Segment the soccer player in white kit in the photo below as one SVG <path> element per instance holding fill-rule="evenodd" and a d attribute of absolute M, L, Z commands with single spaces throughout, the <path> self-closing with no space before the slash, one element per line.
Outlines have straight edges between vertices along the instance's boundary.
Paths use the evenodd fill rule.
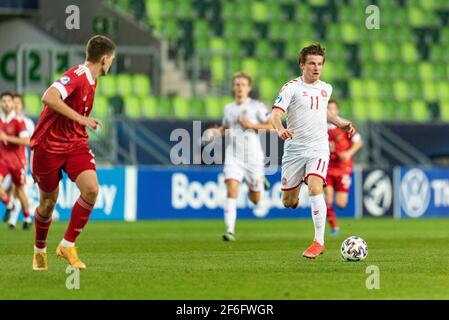
<path fill-rule="evenodd" d="M 290 81 L 283 86 L 273 106 L 272 113 L 272 122 L 280 138 L 285 141 L 282 162 L 282 198 L 284 206 L 288 208 L 297 208 L 299 201 L 299 193 L 302 182 L 307 185 L 311 204 L 311 212 L 315 230 L 315 236 L 312 245 L 303 253 L 304 257 L 313 259 L 324 252 L 324 236 L 327 209 L 323 193 L 329 160 L 329 147 L 327 127 L 328 122 L 332 123 L 346 131 L 351 135 L 354 131 L 351 122 L 328 112 L 327 105 L 332 93 L 332 86 L 319 80 L 325 59 L 324 50 L 318 43 L 303 48 L 300 52 L 298 62 L 303 75 Z M 283 127 L 281 117 L 284 112 L 287 112 L 287 129 Z"/>
<path fill-rule="evenodd" d="M 222 125 L 219 129 L 222 134 L 228 134 L 229 143 L 226 147 L 225 154 L 224 173 L 227 190 L 227 196 L 224 206 L 224 219 L 226 227 L 226 232 L 223 236 L 223 240 L 228 241 L 235 241 L 235 227 L 237 215 L 237 199 L 239 187 L 243 179 L 248 184 L 249 190 L 249 198 L 255 205 L 261 200 L 261 193 L 264 189 L 265 173 L 264 161 L 265 157 L 257 131 L 260 130 L 269 130 L 273 129 L 270 119 L 270 114 L 264 104 L 249 97 L 251 89 L 252 81 L 251 76 L 241 71 L 233 76 L 233 90 L 235 101 L 229 104 L 224 107 L 224 115 Z"/>

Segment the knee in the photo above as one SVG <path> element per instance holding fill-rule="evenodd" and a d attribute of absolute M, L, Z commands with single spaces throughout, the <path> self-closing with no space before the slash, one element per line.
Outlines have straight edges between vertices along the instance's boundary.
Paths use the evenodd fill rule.
<path fill-rule="evenodd" d="M 310 196 L 314 196 L 319 195 L 323 193 L 323 187 L 319 185 L 315 184 L 310 184 L 308 187 L 309 194 Z"/>
<path fill-rule="evenodd" d="M 336 204 L 338 208 L 342 209 L 346 207 L 347 205 L 347 200 L 345 199 L 336 199 Z"/>
<path fill-rule="evenodd" d="M 82 197 L 88 202 L 93 204 L 96 200 L 99 192 L 99 188 L 98 184 L 90 184 L 83 189 L 82 193 Z"/>
<path fill-rule="evenodd" d="M 50 198 L 46 198 L 46 200 L 45 198 L 42 205 L 41 205 L 39 209 L 40 209 L 39 212 L 41 215 L 46 217 L 51 215 L 56 205 L 57 201 L 57 199 Z"/>
<path fill-rule="evenodd" d="M 298 205 L 299 199 L 285 198 L 282 200 L 283 202 L 284 207 L 289 208 L 296 208 Z"/>

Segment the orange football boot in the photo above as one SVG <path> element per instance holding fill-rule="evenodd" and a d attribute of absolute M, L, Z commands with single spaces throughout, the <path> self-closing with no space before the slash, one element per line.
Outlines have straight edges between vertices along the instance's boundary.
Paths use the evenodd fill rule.
<path fill-rule="evenodd" d="M 320 255 L 324 253 L 325 249 L 325 247 L 326 246 L 322 245 L 315 240 L 314 240 L 312 244 L 303 254 L 304 257 L 310 259 L 314 259 Z"/>

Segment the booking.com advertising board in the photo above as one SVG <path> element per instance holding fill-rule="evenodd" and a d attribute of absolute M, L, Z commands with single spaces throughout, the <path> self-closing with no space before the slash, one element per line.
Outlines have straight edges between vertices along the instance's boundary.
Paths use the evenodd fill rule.
<path fill-rule="evenodd" d="M 97 171 L 99 183 L 99 191 L 96 203 L 90 217 L 91 220 L 124 220 L 125 212 L 125 168 L 120 167 L 114 168 L 98 168 Z M 55 220 L 69 220 L 72 208 L 80 194 L 78 189 L 74 183 L 64 174 L 62 179 L 59 184 L 59 194 L 57 204 L 54 211 L 53 216 Z M 34 184 L 30 173 L 27 177 L 27 191 L 30 207 L 30 212 L 33 213 L 39 201 L 39 190 L 37 184 Z M 5 210 L 1 203 L 0 213 Z"/>
<path fill-rule="evenodd" d="M 402 218 L 414 218 L 425 217 L 444 216 L 449 217 L 449 168 L 407 168 L 403 167 L 396 169 L 395 176 L 395 198 L 400 200 L 396 202 L 395 209 L 395 216 Z"/>
<path fill-rule="evenodd" d="M 183 168 L 178 167 L 172 168 L 164 168 L 149 168 L 139 169 L 137 177 L 138 182 L 137 219 L 175 219 L 198 218 L 223 218 L 223 205 L 227 194 L 221 167 Z M 272 186 L 263 195 L 261 202 L 256 206 L 252 204 L 248 198 L 248 189 L 245 183 L 241 185 L 238 200 L 238 218 L 310 218 L 310 206 L 307 193 L 307 188 L 303 185 L 300 195 L 300 207 L 296 209 L 284 209 L 282 202 L 281 182 L 280 171 L 274 174 L 266 176 Z M 338 216 L 347 216 L 354 217 L 355 208 L 354 187 L 352 187 L 349 196 L 350 200 L 346 209 L 337 211 Z"/>

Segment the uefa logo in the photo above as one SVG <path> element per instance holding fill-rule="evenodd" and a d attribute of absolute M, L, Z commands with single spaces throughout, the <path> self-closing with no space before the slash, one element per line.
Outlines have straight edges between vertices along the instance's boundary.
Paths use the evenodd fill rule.
<path fill-rule="evenodd" d="M 411 169 L 403 176 L 400 187 L 401 207 L 409 217 L 417 218 L 423 215 L 427 209 L 429 205 L 430 199 L 430 185 L 429 181 L 427 177 L 423 171 L 419 169 Z"/>
<path fill-rule="evenodd" d="M 363 200 L 365 207 L 370 214 L 374 216 L 382 216 L 389 210 L 390 210 L 393 198 L 393 190 L 391 180 L 387 173 L 382 170 L 375 170 L 368 175 L 365 179 L 363 186 L 363 193 L 364 195 Z"/>

